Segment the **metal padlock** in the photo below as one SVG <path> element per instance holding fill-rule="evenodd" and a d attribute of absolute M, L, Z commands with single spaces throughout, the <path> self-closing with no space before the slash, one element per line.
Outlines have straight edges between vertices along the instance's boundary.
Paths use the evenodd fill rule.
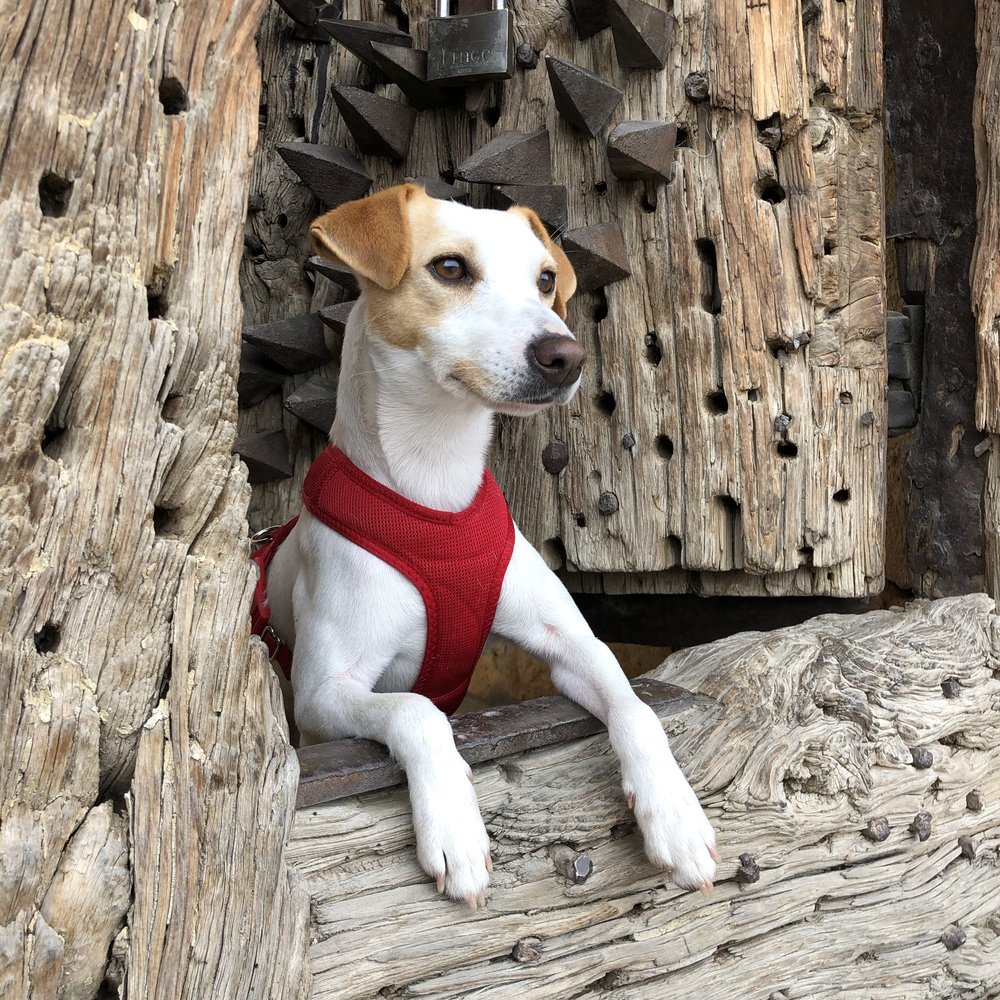
<path fill-rule="evenodd" d="M 510 78 L 514 68 L 514 28 L 512 11 L 506 8 L 504 0 L 493 0 L 493 11 L 467 15 L 450 15 L 450 0 L 437 0 L 438 17 L 428 21 L 428 48 L 427 81 L 440 86 L 465 86 Z"/>

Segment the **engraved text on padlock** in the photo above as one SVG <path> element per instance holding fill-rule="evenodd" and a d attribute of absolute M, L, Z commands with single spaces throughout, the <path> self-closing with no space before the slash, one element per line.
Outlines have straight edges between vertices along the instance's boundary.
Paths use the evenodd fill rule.
<path fill-rule="evenodd" d="M 428 22 L 428 52 L 427 81 L 442 86 L 464 86 L 508 78 L 512 75 L 514 65 L 513 50 L 514 37 L 512 12 L 504 8 L 503 0 L 494 0 L 494 11 L 464 16 L 448 16 L 448 0 L 440 0 L 438 7 L 440 16 Z"/>

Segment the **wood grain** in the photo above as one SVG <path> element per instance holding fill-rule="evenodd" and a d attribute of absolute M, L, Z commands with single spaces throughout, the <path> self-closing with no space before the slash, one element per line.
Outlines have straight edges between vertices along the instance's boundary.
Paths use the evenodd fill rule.
<path fill-rule="evenodd" d="M 621 793 L 617 766 L 604 736 L 477 765 L 474 781 L 497 864 L 486 908 L 474 914 L 438 896 L 416 864 L 406 791 L 379 792 L 297 812 L 290 854 L 307 881 L 312 899 L 314 997 L 341 1000 L 375 996 L 452 998 L 689 997 L 833 997 L 937 1000 L 988 995 L 1000 977 L 995 925 L 1000 908 L 1000 784 L 997 760 L 1000 729 L 1000 625 L 988 597 L 973 595 L 857 617 L 828 615 L 772 634 L 748 633 L 672 655 L 651 675 L 694 691 L 692 707 L 666 721 L 673 745 L 717 827 L 723 860 L 713 897 L 678 892 L 648 867 Z M 582 885 L 569 882 L 555 866 L 567 853 L 587 853 L 595 871 Z M 760 868 L 760 880 L 748 885 L 736 878 L 739 856 L 746 851 Z M 885 817 L 892 828 L 887 839 L 876 843 L 862 835 L 870 820 Z M 908 829 L 917 812 L 931 812 L 931 834 L 923 843 Z M 968 940 L 953 952 L 940 939 L 950 924 L 959 924 Z M 927 770 L 911 765 L 911 749 L 928 749 L 934 759 Z M 945 680 L 958 681 L 958 697 L 943 697 Z"/>

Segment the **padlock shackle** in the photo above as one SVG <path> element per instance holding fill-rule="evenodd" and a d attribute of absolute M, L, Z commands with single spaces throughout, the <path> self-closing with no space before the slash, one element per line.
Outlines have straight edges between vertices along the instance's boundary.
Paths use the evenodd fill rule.
<path fill-rule="evenodd" d="M 437 0 L 437 16 L 442 18 L 451 16 L 450 8 L 452 0 Z M 502 10 L 506 9 L 506 5 L 505 0 L 493 0 L 493 10 Z"/>

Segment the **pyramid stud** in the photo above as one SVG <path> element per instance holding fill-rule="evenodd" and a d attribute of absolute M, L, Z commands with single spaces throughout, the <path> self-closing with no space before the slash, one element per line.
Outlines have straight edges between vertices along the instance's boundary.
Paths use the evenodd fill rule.
<path fill-rule="evenodd" d="M 285 399 L 284 407 L 304 422 L 315 428 L 324 434 L 328 434 L 336 412 L 337 389 L 335 384 L 320 376 L 313 376 Z"/>
<path fill-rule="evenodd" d="M 622 122 L 613 130 L 608 139 L 607 152 L 609 165 L 615 176 L 627 180 L 669 180 L 672 175 L 677 129 L 676 124 L 652 121 Z"/>
<path fill-rule="evenodd" d="M 454 92 L 448 93 L 439 90 L 426 81 L 427 51 L 377 42 L 372 42 L 370 46 L 374 63 L 390 81 L 396 84 L 413 107 L 422 110 L 444 106 L 455 101 Z"/>
<path fill-rule="evenodd" d="M 318 256 L 312 256 L 307 261 L 305 266 L 307 271 L 311 271 L 321 274 L 343 288 L 347 294 L 353 298 L 358 296 L 360 289 L 354 273 L 348 266 L 341 261 L 334 261 Z"/>
<path fill-rule="evenodd" d="M 456 177 L 470 182 L 506 185 L 515 184 L 546 183 L 551 181 L 551 161 L 547 130 L 542 129 L 532 133 L 506 132 L 487 143 L 461 164 L 456 171 Z"/>
<path fill-rule="evenodd" d="M 286 163 L 301 179 L 324 205 L 330 208 L 365 195 L 372 184 L 372 180 L 356 157 L 346 149 L 339 147 L 297 142 L 276 143 L 275 149 Z"/>
<path fill-rule="evenodd" d="M 562 246 L 577 276 L 577 292 L 591 291 L 623 279 L 631 274 L 627 253 L 620 227 L 615 223 L 609 222 L 569 231 L 563 235 Z"/>
<path fill-rule="evenodd" d="M 241 345 L 240 367 L 237 385 L 238 402 L 241 407 L 253 407 L 281 387 L 287 374 L 261 351 L 252 345 L 245 342 Z"/>
<path fill-rule="evenodd" d="M 562 118 L 579 130 L 593 137 L 600 133 L 623 98 L 622 92 L 596 75 L 572 63 L 553 57 L 546 57 L 546 66 L 556 107 Z"/>
<path fill-rule="evenodd" d="M 422 186 L 423 186 L 428 196 L 436 199 L 453 201 L 463 204 L 467 203 L 469 198 L 469 192 L 457 186 L 450 184 L 438 177 L 424 175 L 405 179 Z"/>
<path fill-rule="evenodd" d="M 304 27 L 312 27 L 317 25 L 320 16 L 324 15 L 332 20 L 335 15 L 335 10 L 323 0 L 277 0 L 278 4 L 293 21 Z"/>
<path fill-rule="evenodd" d="M 334 333 L 336 337 L 342 339 L 350 313 L 356 303 L 356 299 L 343 302 L 321 308 L 317 314 L 324 325 Z"/>
<path fill-rule="evenodd" d="M 560 233 L 566 228 L 568 221 L 567 192 L 566 187 L 561 185 L 508 185 L 494 187 L 494 203 L 497 209 L 503 210 L 515 205 L 522 205 L 531 209 L 537 214 L 550 233 Z"/>
<path fill-rule="evenodd" d="M 288 442 L 283 430 L 252 435 L 238 440 L 233 451 L 239 455 L 247 466 L 249 484 L 254 485 L 279 479 L 286 479 L 291 477 L 293 469 Z"/>
<path fill-rule="evenodd" d="M 675 20 L 672 15 L 640 0 L 608 0 L 608 8 L 619 66 L 626 68 L 663 69 L 671 39 Z"/>
<path fill-rule="evenodd" d="M 323 323 L 317 314 L 306 314 L 300 316 L 259 325 L 246 326 L 243 330 L 243 340 L 256 347 L 267 357 L 290 372 L 299 373 L 315 368 L 331 359 L 331 354 L 326 343 Z"/>
<path fill-rule="evenodd" d="M 319 24 L 329 35 L 363 62 L 370 65 L 377 65 L 371 45 L 372 42 L 402 47 L 412 47 L 413 41 L 411 35 L 380 22 L 334 19 L 320 15 Z"/>
<path fill-rule="evenodd" d="M 381 97 L 355 87 L 345 86 L 334 86 L 333 91 L 334 99 L 341 114 L 360 150 L 365 153 L 398 161 L 406 157 L 417 116 L 417 110 L 404 104 Z"/>
<path fill-rule="evenodd" d="M 576 25 L 578 35 L 581 40 L 589 38 L 610 26 L 607 0 L 570 0 L 570 4 Z"/>

